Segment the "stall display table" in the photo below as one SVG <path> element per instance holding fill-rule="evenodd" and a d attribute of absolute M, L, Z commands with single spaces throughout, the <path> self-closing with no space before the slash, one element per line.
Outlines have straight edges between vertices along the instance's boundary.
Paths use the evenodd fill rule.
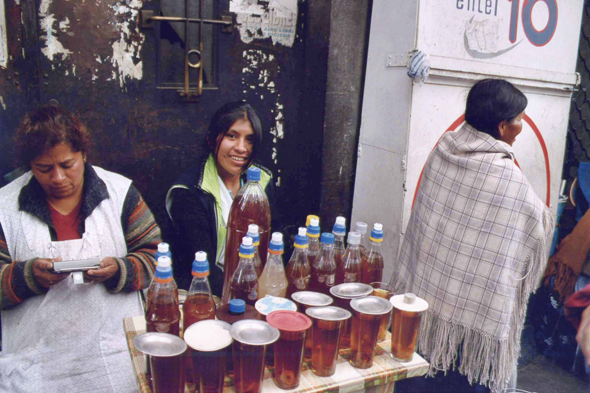
<path fill-rule="evenodd" d="M 387 393 L 392 392 L 396 381 L 425 375 L 428 371 L 430 365 L 423 358 L 415 353 L 411 362 L 401 363 L 392 359 L 390 355 L 391 346 L 390 341 L 390 334 L 388 333 L 386 339 L 378 343 L 374 363 L 370 369 L 358 369 L 351 366 L 347 359 L 349 355 L 350 350 L 341 350 L 335 374 L 330 377 L 318 377 L 312 373 L 309 362 L 304 362 L 299 388 L 287 391 L 289 392 L 331 392 L 344 393 L 360 391 L 375 393 Z M 135 374 L 137 378 L 141 393 L 152 393 L 145 375 L 146 365 L 146 357 L 133 346 L 133 337 L 146 332 L 146 322 L 143 316 L 124 318 L 124 327 Z M 277 387 L 273 382 L 271 369 L 267 367 L 265 371 L 262 392 L 267 393 L 282 393 L 287 392 Z M 224 393 L 235 393 L 232 378 L 226 375 Z"/>

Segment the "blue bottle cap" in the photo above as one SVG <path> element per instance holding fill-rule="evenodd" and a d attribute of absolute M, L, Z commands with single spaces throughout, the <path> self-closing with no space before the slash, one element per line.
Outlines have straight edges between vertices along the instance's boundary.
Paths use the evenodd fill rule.
<path fill-rule="evenodd" d="M 232 313 L 236 314 L 240 314 L 245 312 L 245 301 L 241 299 L 231 299 L 229 303 L 229 311 Z"/>
<path fill-rule="evenodd" d="M 310 237 L 318 237 L 320 233 L 319 220 L 315 219 L 311 219 L 310 221 L 310 225 L 308 225 L 307 230 L 307 235 Z"/>
<path fill-rule="evenodd" d="M 161 279 L 168 279 L 172 277 L 171 259 L 166 256 L 162 256 L 158 258 L 158 263 L 157 265 L 155 274 L 156 278 Z"/>
<path fill-rule="evenodd" d="M 247 236 L 243 238 L 242 243 L 240 246 L 239 251 L 240 256 L 253 256 L 255 251 L 254 248 L 252 238 L 248 236 Z"/>
<path fill-rule="evenodd" d="M 209 263 L 207 260 L 207 256 L 206 252 L 200 251 L 195 254 L 195 259 L 192 265 L 192 272 L 193 276 L 201 277 L 203 276 L 207 276 L 209 272 Z"/>
<path fill-rule="evenodd" d="M 248 236 L 252 238 L 253 244 L 258 243 L 259 243 L 260 239 L 259 233 L 259 229 L 258 225 L 254 224 L 250 224 L 248 228 L 248 231 L 246 236 Z"/>
<path fill-rule="evenodd" d="M 308 245 L 308 241 L 307 232 L 306 228 L 301 227 L 300 229 L 299 227 L 298 233 L 295 237 L 295 246 L 305 247 Z"/>
<path fill-rule="evenodd" d="M 269 244 L 269 250 L 274 251 L 283 251 L 284 249 L 283 237 L 282 233 L 278 232 L 273 232 L 271 240 Z"/>
<path fill-rule="evenodd" d="M 375 223 L 370 235 L 370 240 L 373 241 L 379 242 L 383 240 L 383 235 L 382 224 L 378 223 Z"/>
<path fill-rule="evenodd" d="M 247 180 L 250 181 L 260 181 L 261 177 L 261 170 L 258 168 L 252 166 L 248 168 L 247 173 Z"/>
<path fill-rule="evenodd" d="M 321 236 L 321 240 L 320 238 L 321 243 L 328 244 L 334 244 L 335 237 L 333 234 L 329 233 L 322 233 Z"/>

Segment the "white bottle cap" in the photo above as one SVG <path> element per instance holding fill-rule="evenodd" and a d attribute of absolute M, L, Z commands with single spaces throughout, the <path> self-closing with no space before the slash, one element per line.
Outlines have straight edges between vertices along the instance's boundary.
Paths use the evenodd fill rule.
<path fill-rule="evenodd" d="M 242 244 L 246 246 L 251 246 L 252 244 L 252 238 L 248 236 L 244 236 L 246 237 L 243 237 Z"/>
<path fill-rule="evenodd" d="M 300 227 L 298 230 L 298 234 L 299 236 L 303 236 L 303 237 L 307 236 L 307 229 L 303 227 Z"/>
<path fill-rule="evenodd" d="M 279 243 L 283 242 L 283 234 L 279 232 L 274 232 L 272 235 L 272 239 L 270 240 L 274 243 Z"/>
<path fill-rule="evenodd" d="M 310 221 L 310 225 L 316 227 L 314 226 L 319 226 L 319 220 L 314 218 L 315 219 L 311 219 Z"/>
<path fill-rule="evenodd" d="M 338 225 L 345 226 L 346 221 L 345 217 L 341 216 L 338 216 L 336 219 L 336 224 Z"/>
<path fill-rule="evenodd" d="M 203 251 L 199 251 L 195 253 L 195 260 L 199 262 L 202 262 L 207 261 L 207 253 Z"/>
<path fill-rule="evenodd" d="M 373 229 L 377 231 L 382 231 L 383 225 L 380 223 L 375 223 Z"/>
<path fill-rule="evenodd" d="M 169 257 L 165 256 L 160 256 L 158 259 L 157 263 L 157 267 L 160 268 L 167 268 L 171 266 L 171 260 Z"/>
<path fill-rule="evenodd" d="M 361 234 L 353 231 L 349 233 L 347 243 L 353 245 L 359 245 L 360 243 L 361 238 Z"/>
<path fill-rule="evenodd" d="M 259 233 L 259 229 L 258 225 L 254 224 L 250 224 L 248 227 L 248 233 L 257 234 Z"/>
<path fill-rule="evenodd" d="M 367 224 L 363 222 L 356 222 L 355 231 L 360 233 L 361 234 L 366 234 L 367 232 Z"/>
<path fill-rule="evenodd" d="M 158 252 L 162 253 L 166 253 L 169 252 L 169 244 L 164 242 L 160 242 L 162 243 L 159 243 L 157 248 Z"/>

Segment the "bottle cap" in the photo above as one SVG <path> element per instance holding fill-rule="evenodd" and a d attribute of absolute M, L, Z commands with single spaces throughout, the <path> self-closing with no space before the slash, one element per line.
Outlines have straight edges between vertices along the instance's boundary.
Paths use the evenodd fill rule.
<path fill-rule="evenodd" d="M 159 282 L 164 282 L 164 283 L 172 281 L 172 276 L 171 259 L 166 256 L 159 256 L 158 261 L 156 268 L 155 280 Z"/>
<path fill-rule="evenodd" d="M 278 232 L 273 232 L 271 240 L 269 244 L 269 251 L 281 254 L 279 253 L 284 250 L 283 237 L 282 233 Z"/>
<path fill-rule="evenodd" d="M 306 228 L 301 227 L 298 229 L 298 233 L 295 237 L 295 247 L 298 248 L 306 248 L 308 244 L 307 232 Z"/>
<path fill-rule="evenodd" d="M 266 317 L 267 323 L 281 331 L 292 332 L 299 332 L 307 330 L 311 327 L 312 323 L 309 317 L 301 313 L 287 310 L 279 310 L 269 313 Z"/>
<path fill-rule="evenodd" d="M 160 242 L 162 243 L 159 243 L 157 248 L 158 252 L 163 253 L 168 253 L 169 251 L 169 244 L 164 242 Z"/>
<path fill-rule="evenodd" d="M 258 243 L 260 238 L 259 233 L 259 229 L 258 225 L 254 224 L 250 224 L 248 227 L 248 229 L 247 236 L 251 237 L 254 245 L 255 244 Z"/>
<path fill-rule="evenodd" d="M 347 243 L 351 245 L 359 245 L 361 240 L 361 234 L 357 232 L 353 231 L 354 232 L 349 232 Z"/>
<path fill-rule="evenodd" d="M 239 249 L 239 256 L 249 258 L 253 257 L 254 253 L 254 247 L 252 243 L 252 238 L 248 236 L 244 236 L 243 239 Z"/>
<path fill-rule="evenodd" d="M 252 166 L 248 168 L 247 173 L 247 180 L 250 181 L 260 181 L 261 177 L 261 170 L 258 168 Z"/>
<path fill-rule="evenodd" d="M 306 223 L 305 226 L 308 227 L 310 225 L 311 221 L 311 219 L 317 219 L 318 221 L 318 226 L 319 224 L 319 217 L 316 215 L 308 215 L 306 219 Z"/>
<path fill-rule="evenodd" d="M 423 312 L 428 309 L 428 303 L 423 299 L 416 296 L 412 293 L 402 294 L 393 296 L 390 300 L 391 304 L 397 309 L 404 311 L 413 312 Z"/>
<path fill-rule="evenodd" d="M 355 227 L 355 231 L 363 235 L 367 233 L 367 224 L 363 222 L 356 222 Z"/>
<path fill-rule="evenodd" d="M 328 244 L 334 244 L 334 240 L 335 238 L 333 234 L 329 233 L 322 233 L 321 236 L 321 240 L 320 238 L 321 243 Z"/>
<path fill-rule="evenodd" d="M 370 236 L 370 240 L 374 242 L 382 242 L 383 240 L 383 235 L 382 224 L 378 223 L 375 223 Z"/>
<path fill-rule="evenodd" d="M 307 236 L 315 238 L 319 237 L 320 233 L 319 220 L 315 218 L 314 218 L 310 220 L 310 224 L 307 227 Z"/>
<path fill-rule="evenodd" d="M 236 314 L 240 314 L 245 312 L 245 301 L 241 299 L 231 299 L 229 303 L 229 311 L 232 313 Z"/>
<path fill-rule="evenodd" d="M 192 265 L 192 275 L 196 277 L 205 277 L 209 275 L 209 263 L 207 260 L 207 256 L 206 252 L 200 251 L 195 254 L 195 259 Z"/>
<path fill-rule="evenodd" d="M 334 224 L 332 233 L 335 235 L 340 236 L 344 236 L 346 231 L 345 222 L 345 218 L 339 215 L 336 219 L 335 224 Z"/>

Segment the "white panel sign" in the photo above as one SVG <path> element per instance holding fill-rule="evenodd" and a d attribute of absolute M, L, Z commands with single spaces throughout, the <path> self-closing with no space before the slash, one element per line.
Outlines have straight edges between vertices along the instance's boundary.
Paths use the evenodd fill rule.
<path fill-rule="evenodd" d="M 291 47 L 294 43 L 298 11 L 297 0 L 230 0 L 230 11 L 237 14 L 237 21 L 242 41 L 248 43 L 256 39 L 272 38 L 273 44 L 279 43 L 283 45 Z"/>
<path fill-rule="evenodd" d="M 565 73 L 574 73 L 580 29 L 582 0 L 422 0 L 420 4 L 420 14 L 418 48 L 431 55 L 456 59 L 469 60 L 533 69 Z"/>

